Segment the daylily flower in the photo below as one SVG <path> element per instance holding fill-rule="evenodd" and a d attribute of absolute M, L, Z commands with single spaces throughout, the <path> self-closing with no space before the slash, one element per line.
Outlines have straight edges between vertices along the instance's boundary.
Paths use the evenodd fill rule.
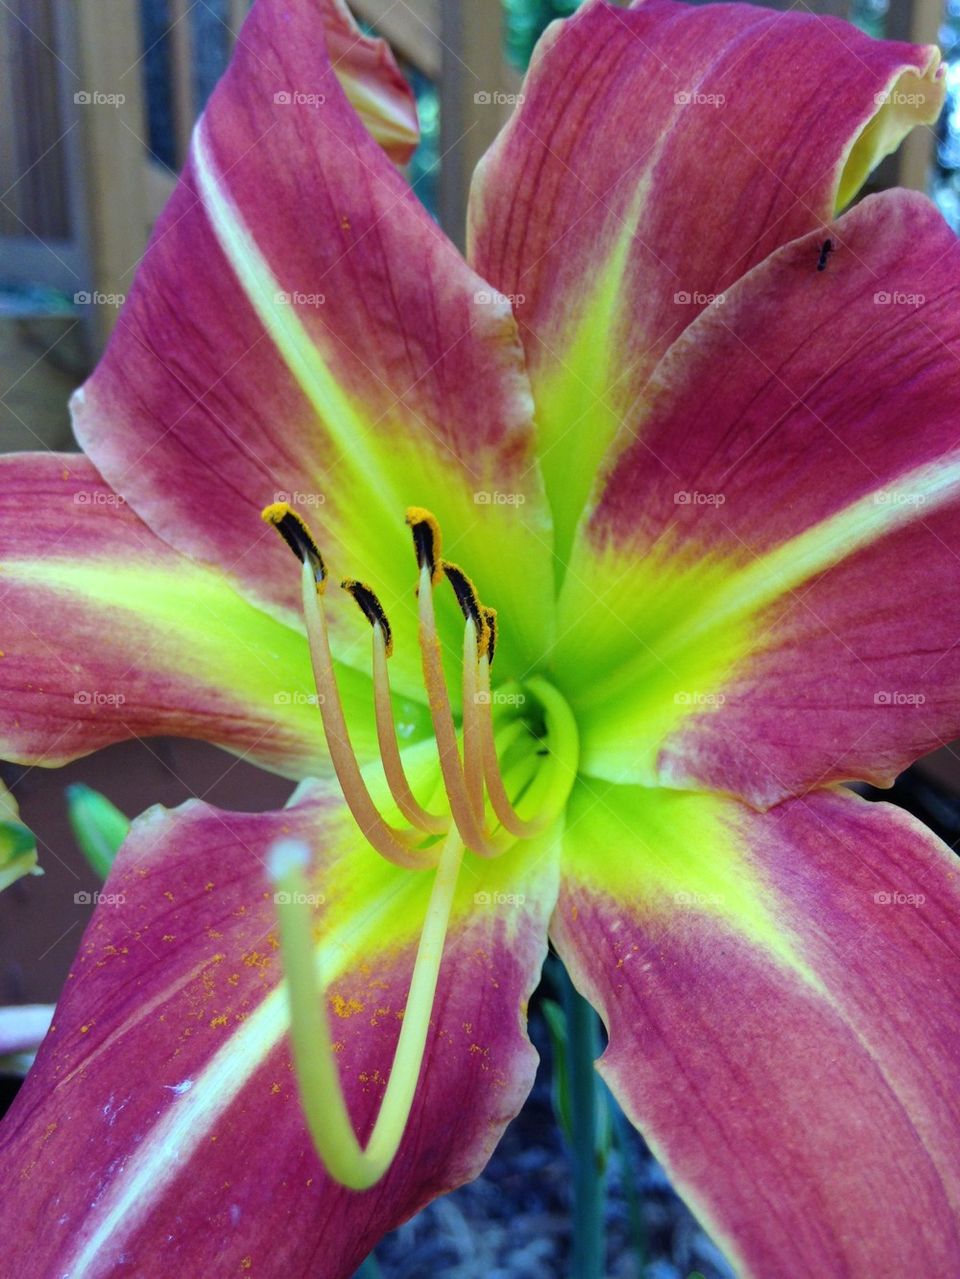
<path fill-rule="evenodd" d="M 531 1085 L 535 1060 L 523 1023 L 549 938 L 610 1032 L 600 1071 L 683 1192 L 744 1275 L 948 1275 L 958 1256 L 957 956 L 960 878 L 951 852 L 911 818 L 841 787 L 855 777 L 881 784 L 960 728 L 958 245 L 932 205 L 917 194 L 885 191 L 843 212 L 873 166 L 912 125 L 932 122 L 943 98 L 936 50 L 873 42 L 839 21 L 745 6 L 589 5 L 542 38 L 517 111 L 474 177 L 468 261 L 431 222 L 348 100 L 361 95 L 373 134 L 397 84 L 365 45 L 341 87 L 324 45 L 322 5 L 305 0 L 259 0 L 195 135 L 182 181 L 159 224 L 103 362 L 73 404 L 83 455 L 2 458 L 3 754 L 51 765 L 137 733 L 201 736 L 304 782 L 283 812 L 234 815 L 198 802 L 141 817 L 118 855 L 47 1040 L 4 1128 L 2 1220 L 21 1275 L 347 1275 L 388 1229 L 479 1170 Z M 377 1117 L 388 1114 L 379 1179 L 363 1192 L 347 1188 Z"/>

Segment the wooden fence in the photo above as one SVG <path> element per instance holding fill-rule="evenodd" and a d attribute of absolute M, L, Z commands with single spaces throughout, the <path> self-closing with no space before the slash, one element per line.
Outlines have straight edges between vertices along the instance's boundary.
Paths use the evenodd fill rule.
<path fill-rule="evenodd" d="M 85 293 L 126 294 L 153 221 L 171 190 L 198 110 L 194 11 L 199 0 L 166 0 L 167 99 L 171 109 L 174 152 L 166 164 L 151 150 L 145 70 L 146 41 L 139 0 L 4 0 L 0 13 L 0 249 L 0 286 L 42 283 L 71 296 Z M 474 103 L 477 89 L 515 91 L 517 77 L 503 58 L 501 0 L 352 0 L 356 15 L 390 40 L 400 58 L 438 86 L 441 127 L 437 198 L 440 220 L 455 239 L 461 239 L 470 173 L 502 122 L 504 111 Z M 894 0 L 887 29 L 901 38 L 935 41 L 943 0 Z M 931 157 L 931 132 L 918 130 L 884 180 L 923 187 Z M 219 0 L 225 60 L 248 6 L 248 0 Z M 89 307 L 94 349 L 104 337 L 116 313 L 111 306 Z M 95 94 L 114 96 L 113 109 L 87 110 Z M 820 0 L 811 7 L 837 13 L 847 0 Z"/>

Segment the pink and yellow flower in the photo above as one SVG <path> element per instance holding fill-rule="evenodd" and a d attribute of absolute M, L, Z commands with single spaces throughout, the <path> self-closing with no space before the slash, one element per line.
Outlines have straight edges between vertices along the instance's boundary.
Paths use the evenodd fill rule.
<path fill-rule="evenodd" d="M 53 765 L 134 734 L 202 736 L 304 783 L 284 811 L 240 816 L 197 803 L 141 817 L 122 848 L 37 1064 L 1 1133 L 8 1184 L 0 1209 L 24 1279 L 161 1273 L 347 1276 L 383 1233 L 480 1169 L 533 1080 L 524 1013 L 550 938 L 610 1031 L 601 1073 L 744 1275 L 947 1275 L 960 1249 L 957 1103 L 949 1086 L 960 1048 L 956 977 L 960 874 L 951 852 L 911 818 L 841 787 L 856 777 L 882 784 L 960 727 L 958 354 L 960 249 L 928 200 L 897 190 L 848 206 L 875 163 L 942 104 L 937 51 L 872 41 L 832 18 L 656 0 L 628 10 L 595 0 L 540 41 L 521 105 L 475 175 L 467 259 L 435 227 L 390 161 L 410 140 L 409 102 L 387 57 L 316 0 L 258 0 L 207 112 L 104 359 L 73 405 L 84 454 L 0 458 L 3 755 Z M 423 1032 L 402 1141 L 371 1188 L 351 1191 L 327 1171 L 310 1136 L 324 1127 L 301 1013 L 318 973 L 348 1122 L 363 1142 L 375 1126 L 403 1024 Z M 422 928 L 446 937 L 426 1003 L 409 993 Z M 265 864 L 308 902 L 276 902 Z M 300 575 L 269 521 L 291 540 L 305 566 Z M 403 522 L 411 508 L 421 588 Z M 349 585 L 327 587 L 321 556 Z"/>

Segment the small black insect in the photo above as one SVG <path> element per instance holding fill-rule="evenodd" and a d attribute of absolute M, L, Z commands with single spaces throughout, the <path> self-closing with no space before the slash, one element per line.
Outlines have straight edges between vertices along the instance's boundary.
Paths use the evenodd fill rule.
<path fill-rule="evenodd" d="M 825 270 L 827 266 L 829 254 L 834 251 L 834 245 L 832 239 L 826 239 L 820 248 L 817 266 L 817 271 L 821 272 Z"/>

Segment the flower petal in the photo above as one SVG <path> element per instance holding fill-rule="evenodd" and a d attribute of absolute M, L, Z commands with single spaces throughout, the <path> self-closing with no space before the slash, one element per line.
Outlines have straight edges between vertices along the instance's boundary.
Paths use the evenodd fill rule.
<path fill-rule="evenodd" d="M 313 788 L 284 812 L 256 815 L 223 813 L 195 802 L 173 813 L 155 809 L 136 822 L 108 880 L 50 1034 L 0 1135 L 4 1164 L 11 1172 L 0 1215 L 7 1238 L 31 1240 L 17 1255 L 23 1279 L 107 1275 L 121 1262 L 139 1276 L 222 1274 L 349 1276 L 379 1237 L 439 1193 L 477 1174 L 532 1083 L 536 1056 L 524 1032 L 525 1006 L 546 951 L 546 923 L 557 896 L 554 856 L 511 857 L 465 869 L 442 967 L 425 1067 L 405 1141 L 391 1170 L 375 1188 L 358 1195 L 328 1181 L 303 1124 L 290 1057 L 272 894 L 266 885 L 263 861 L 273 840 L 288 834 L 313 844 L 318 862 L 318 965 L 328 981 L 329 1006 L 347 1099 L 359 1133 L 369 1132 L 390 1067 L 432 876 L 398 870 L 364 848 L 340 804 Z"/>
<path fill-rule="evenodd" d="M 293 777 L 330 771 L 304 637 L 242 599 L 221 571 L 192 562 L 158 539 L 105 483 L 85 456 L 74 454 L 23 454 L 0 457 L 0 758 L 54 766 L 125 738 L 165 734 L 209 740 Z M 360 754 L 369 756 L 376 751 L 370 679 L 350 670 L 341 678 Z M 426 712 L 412 703 L 401 702 L 398 716 L 414 736 L 427 730 Z"/>
<path fill-rule="evenodd" d="M 954 590 L 960 530 L 960 451 L 956 429 L 960 252 L 956 238 L 924 196 L 894 191 L 864 201 L 830 228 L 837 247 L 825 272 L 817 272 L 819 234 L 783 247 L 697 320 L 662 361 L 615 444 L 578 543 L 562 595 L 557 669 L 580 713 L 587 771 L 618 780 L 729 790 L 761 806 L 824 782 L 865 777 L 883 786 L 918 755 L 955 736 L 960 728 L 960 600 Z"/>
<path fill-rule="evenodd" d="M 363 34 L 344 0 L 325 0 L 322 6 L 325 35 L 333 69 L 348 98 L 368 130 L 395 163 L 404 164 L 409 160 L 419 141 L 419 127 L 415 96 L 399 68 L 387 41 Z"/>
<path fill-rule="evenodd" d="M 730 799 L 601 785 L 582 788 L 571 809 L 559 906 L 550 932 L 578 987 L 597 1005 L 609 1029 L 610 1043 L 599 1068 L 684 1195 L 744 1276 L 950 1274 L 960 1249 L 960 1104 L 949 1086 L 960 1046 L 956 973 L 960 935 L 960 866 L 948 849 L 909 815 L 841 791 L 822 791 L 760 814 Z"/>
<path fill-rule="evenodd" d="M 0 1059 L 33 1051 L 39 1046 L 49 1029 L 54 1011 L 53 1005 L 42 1004 L 0 1007 Z"/>
<path fill-rule="evenodd" d="M 691 5 L 654 0 L 630 11 L 602 2 L 589 4 L 543 37 L 526 80 L 523 103 L 479 167 L 471 198 L 472 262 L 500 291 L 515 298 L 537 403 L 542 465 L 557 528 L 557 552 L 564 561 L 595 471 L 623 416 L 663 351 L 709 302 L 779 246 L 822 225 L 853 195 L 869 170 L 914 124 L 935 120 L 944 97 L 937 49 L 876 42 L 841 21 L 805 12 L 775 12 L 748 4 Z"/>
<path fill-rule="evenodd" d="M 182 181 L 163 214 L 103 362 L 73 403 L 78 438 L 106 478 L 158 534 L 179 549 L 222 566 L 252 599 L 299 613 L 299 579 L 280 540 L 260 526 L 259 510 L 284 497 L 314 524 L 333 573 L 370 582 L 402 632 L 394 667 L 409 691 L 421 689 L 415 623 L 415 568 L 403 517 L 410 504 L 434 510 L 450 541 L 450 557 L 463 562 L 487 601 L 501 611 L 502 668 L 526 669 L 540 654 L 553 603 L 548 517 L 533 456 L 532 403 L 510 305 L 492 298 L 361 125 L 332 73 L 315 7 L 260 0 L 245 27 L 233 61 L 198 126 Z M 369 639 L 351 607 L 347 623 L 333 617 L 335 650 L 368 669 Z M 459 616 L 443 592 L 444 620 Z"/>

